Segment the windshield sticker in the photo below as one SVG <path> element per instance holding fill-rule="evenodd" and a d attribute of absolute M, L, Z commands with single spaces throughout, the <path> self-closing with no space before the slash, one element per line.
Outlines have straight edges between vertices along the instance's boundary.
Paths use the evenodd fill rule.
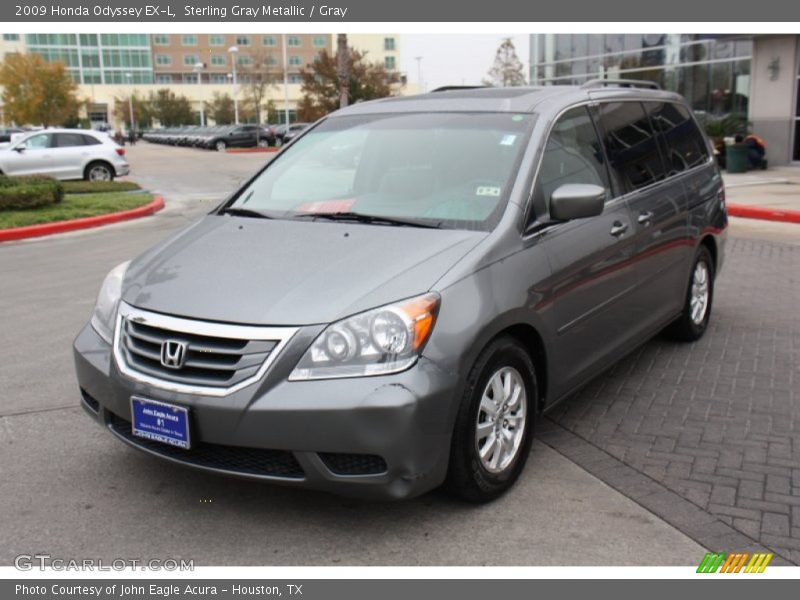
<path fill-rule="evenodd" d="M 517 136 L 513 134 L 507 134 L 505 135 L 504 135 L 500 142 L 500 145 L 505 146 L 512 146 L 516 140 Z"/>
<path fill-rule="evenodd" d="M 295 208 L 295 212 L 304 213 L 302 212 L 327 213 L 331 213 L 346 212 L 351 208 L 355 201 L 355 199 L 336 199 L 334 200 L 312 202 L 306 202 L 299 205 Z"/>
<path fill-rule="evenodd" d="M 479 186 L 476 190 L 476 196 L 484 196 L 499 197 L 501 193 L 501 188 L 494 186 Z"/>

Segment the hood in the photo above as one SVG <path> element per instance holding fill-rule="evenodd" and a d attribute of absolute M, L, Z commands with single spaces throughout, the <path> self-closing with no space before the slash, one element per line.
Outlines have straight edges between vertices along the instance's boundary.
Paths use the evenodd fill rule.
<path fill-rule="evenodd" d="M 143 309 L 179 316 L 224 322 L 270 325 L 303 325 L 328 323 L 361 311 L 426 292 L 460 259 L 488 234 L 483 232 L 415 228 L 343 223 L 272 220 L 211 215 L 133 261 L 126 274 L 122 297 L 125 302 Z"/>

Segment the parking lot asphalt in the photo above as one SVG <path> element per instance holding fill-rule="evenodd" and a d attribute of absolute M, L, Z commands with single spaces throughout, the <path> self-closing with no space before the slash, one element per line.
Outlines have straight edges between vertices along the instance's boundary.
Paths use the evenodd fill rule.
<path fill-rule="evenodd" d="M 198 564 L 522 564 L 698 564 L 706 548 L 723 551 L 766 547 L 780 553 L 775 562 L 800 562 L 800 449 L 797 388 L 800 344 L 798 246 L 762 239 L 745 225 L 733 233 L 727 265 L 720 277 L 712 328 L 698 345 L 684 346 L 654 339 L 549 414 L 520 484 L 497 503 L 481 507 L 463 506 L 436 492 L 406 503 L 378 504 L 212 476 L 169 465 L 123 446 L 85 416 L 79 407 L 70 348 L 72 339 L 87 320 L 104 273 L 204 213 L 270 156 L 257 154 L 233 155 L 139 144 L 128 151 L 136 181 L 165 195 L 168 208 L 153 217 L 85 232 L 1 245 L 3 344 L 0 349 L 0 498 L 2 502 L 0 564 L 9 564 L 17 553 L 47 552 L 63 557 L 194 558 Z"/>

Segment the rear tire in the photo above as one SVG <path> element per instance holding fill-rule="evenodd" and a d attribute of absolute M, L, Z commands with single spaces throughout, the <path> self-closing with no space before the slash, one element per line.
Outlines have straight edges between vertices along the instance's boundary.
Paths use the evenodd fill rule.
<path fill-rule="evenodd" d="M 711 314 L 713 297 L 715 272 L 713 259 L 709 251 L 705 246 L 701 245 L 695 257 L 689 278 L 684 305 L 680 316 L 664 330 L 666 336 L 677 341 L 686 342 L 692 342 L 701 338 L 707 329 Z"/>
<path fill-rule="evenodd" d="M 100 161 L 96 161 L 89 164 L 86 168 L 84 174 L 84 179 L 87 181 L 113 181 L 115 174 L 113 167 L 107 163 Z"/>
<path fill-rule="evenodd" d="M 526 350 L 513 338 L 504 336 L 493 341 L 479 356 L 468 377 L 452 438 L 448 472 L 444 487 L 452 495 L 471 503 L 484 503 L 495 499 L 511 488 L 519 476 L 527 460 L 533 437 L 534 416 L 538 403 L 538 389 L 534 365 Z"/>
<path fill-rule="evenodd" d="M 227 148 L 227 143 L 223 140 L 219 140 L 215 142 L 214 146 L 217 151 L 221 152 L 225 152 Z"/>

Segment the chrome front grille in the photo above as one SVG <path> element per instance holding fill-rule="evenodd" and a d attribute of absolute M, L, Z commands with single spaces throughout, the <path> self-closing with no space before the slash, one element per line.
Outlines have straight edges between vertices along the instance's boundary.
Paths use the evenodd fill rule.
<path fill-rule="evenodd" d="M 281 348 L 295 332 L 295 328 L 258 327 L 223 324 L 172 317 L 140 310 L 122 303 L 119 312 L 115 342 L 115 355 L 121 371 L 132 378 L 166 389 L 219 396 L 228 394 L 261 378 Z M 179 343 L 183 348 L 180 367 L 171 366 L 163 361 L 162 349 L 166 343 Z"/>

